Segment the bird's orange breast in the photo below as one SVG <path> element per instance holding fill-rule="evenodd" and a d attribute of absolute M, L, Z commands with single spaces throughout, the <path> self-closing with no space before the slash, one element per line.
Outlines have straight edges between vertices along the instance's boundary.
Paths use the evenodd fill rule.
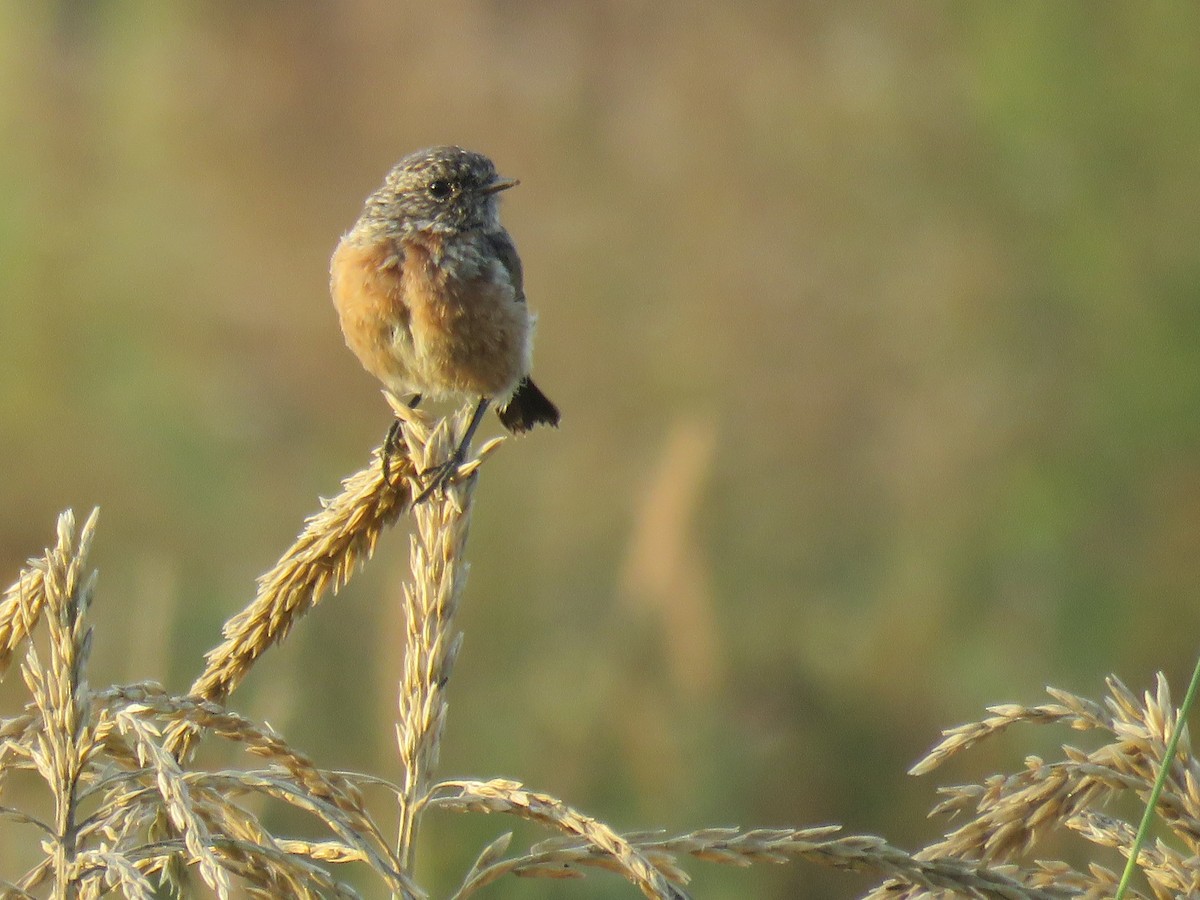
<path fill-rule="evenodd" d="M 520 300 L 505 268 L 489 254 L 474 253 L 474 245 L 464 244 L 448 248 L 439 242 L 408 240 L 399 246 L 390 240 L 372 243 L 357 242 L 351 234 L 341 241 L 331 263 L 331 291 L 346 340 L 365 368 L 397 393 L 415 392 L 437 397 L 480 396 L 504 401 L 529 370 L 533 319 L 524 303 Z"/>
<path fill-rule="evenodd" d="M 404 285 L 399 256 L 390 242 L 362 244 L 347 236 L 340 241 L 331 261 L 331 294 L 347 345 L 356 355 L 366 370 L 395 390 L 402 391 L 408 389 L 396 381 L 404 377 L 407 368 L 396 352 L 397 336 L 408 332 L 409 312 L 404 299 Z"/>

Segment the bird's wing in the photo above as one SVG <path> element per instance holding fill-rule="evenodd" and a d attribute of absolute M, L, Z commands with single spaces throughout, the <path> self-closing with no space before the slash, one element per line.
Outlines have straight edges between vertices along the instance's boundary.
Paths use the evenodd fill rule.
<path fill-rule="evenodd" d="M 487 233 L 486 238 L 495 254 L 506 270 L 514 289 L 516 298 L 520 302 L 525 302 L 525 296 L 523 288 L 523 268 L 515 246 L 510 235 L 504 228 L 498 231 Z"/>

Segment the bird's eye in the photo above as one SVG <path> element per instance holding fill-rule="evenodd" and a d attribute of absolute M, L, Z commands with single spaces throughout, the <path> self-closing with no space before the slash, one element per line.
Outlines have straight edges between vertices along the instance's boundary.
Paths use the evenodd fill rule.
<path fill-rule="evenodd" d="M 435 180 L 428 187 L 429 194 L 436 200 L 443 200 L 450 196 L 452 189 L 450 182 L 445 180 Z"/>

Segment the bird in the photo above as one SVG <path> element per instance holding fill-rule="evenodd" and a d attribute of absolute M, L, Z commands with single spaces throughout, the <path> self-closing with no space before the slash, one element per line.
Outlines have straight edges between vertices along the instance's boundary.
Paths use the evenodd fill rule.
<path fill-rule="evenodd" d="M 340 238 L 330 263 L 330 290 L 345 342 L 366 370 L 414 408 L 424 399 L 476 402 L 467 430 L 449 459 L 420 475 L 429 479 L 414 506 L 448 483 L 460 465 L 488 407 L 493 405 L 504 428 L 517 435 L 539 425 L 558 426 L 560 411 L 530 378 L 535 317 L 526 302 L 522 264 L 513 240 L 499 219 L 499 196 L 520 182 L 500 176 L 488 156 L 456 146 L 438 146 L 410 153 L 392 167 L 380 187 L 368 196 L 357 222 Z M 401 420 L 392 421 L 381 453 L 384 475 L 399 436 Z"/>

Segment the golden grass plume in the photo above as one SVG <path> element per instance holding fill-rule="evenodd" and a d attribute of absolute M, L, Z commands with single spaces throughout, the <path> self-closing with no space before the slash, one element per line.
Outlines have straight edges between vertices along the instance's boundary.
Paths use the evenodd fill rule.
<path fill-rule="evenodd" d="M 96 583 L 85 562 L 97 528 L 94 512 L 79 529 L 70 511 L 59 518 L 56 544 L 28 563 L 0 600 L 0 677 L 25 647 L 21 671 L 30 697 L 24 708 L 0 719 L 0 801 L 6 779 L 30 778 L 44 781 L 54 802 L 50 818 L 0 804 L 0 820 L 32 838 L 43 855 L 23 873 L 0 873 L 0 897 L 159 897 L 163 884 L 190 894 L 311 897 L 357 897 L 342 867 L 366 868 L 391 897 L 424 898 L 431 893 L 412 876 L 422 817 L 439 812 L 499 814 L 542 826 L 550 838 L 512 851 L 512 831 L 503 832 L 483 848 L 450 897 L 467 898 L 505 876 L 571 879 L 592 871 L 617 873 L 648 898 L 686 899 L 687 859 L 737 866 L 802 860 L 818 865 L 875 872 L 885 879 L 868 898 L 982 897 L 1027 900 L 1112 896 L 1117 879 L 1107 862 L 1129 854 L 1136 828 L 1102 809 L 1119 793 L 1147 797 L 1177 717 L 1165 679 L 1140 698 L 1113 677 L 1102 704 L 1050 688 L 1051 704 L 994 706 L 983 720 L 949 730 L 911 773 L 923 775 L 1016 725 L 1064 726 L 1092 737 L 1091 750 L 1066 746 L 1059 761 L 1028 757 L 1017 771 L 943 789 L 933 812 L 958 821 L 942 838 L 913 854 L 871 835 L 843 835 L 836 825 L 775 829 L 702 828 L 676 836 L 654 831 L 621 833 L 561 800 L 508 779 L 435 778 L 447 711 L 445 693 L 461 643 L 454 617 L 465 595 L 467 544 L 477 468 L 499 442 L 489 443 L 460 469 L 460 478 L 416 508 L 410 551 L 411 577 L 401 592 L 405 615 L 405 662 L 399 688 L 395 774 L 330 772 L 271 729 L 234 713 L 224 704 L 268 648 L 281 641 L 325 594 L 344 585 L 372 554 L 382 533 L 410 509 L 424 472 L 448 458 L 466 415 L 436 424 L 398 404 L 405 438 L 385 476 L 378 454 L 305 524 L 296 542 L 261 579 L 250 605 L 230 619 L 187 696 L 172 696 L 153 681 L 94 690 L 85 677 L 92 636 L 86 617 Z M 1147 898 L 1200 894 L 1200 774 L 1185 735 L 1156 808 L 1166 836 L 1138 855 Z M 280 804 L 305 811 L 325 828 L 325 836 L 303 839 L 271 832 L 258 809 Z M 209 771 L 194 764 L 191 751 L 202 738 L 241 747 L 246 766 Z M 1091 850 L 1083 867 L 1033 856 L 1051 835 L 1072 837 Z M 390 834 L 366 798 L 384 787 L 401 810 Z"/>

